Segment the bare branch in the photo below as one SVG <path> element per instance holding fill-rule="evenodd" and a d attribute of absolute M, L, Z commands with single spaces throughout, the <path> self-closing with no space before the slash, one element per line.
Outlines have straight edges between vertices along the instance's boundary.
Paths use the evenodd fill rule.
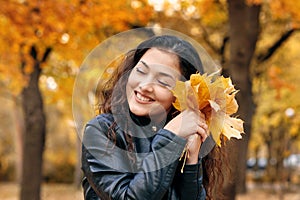
<path fill-rule="evenodd" d="M 221 56 L 221 62 L 222 64 L 225 63 L 226 60 L 225 55 L 225 50 L 226 46 L 230 39 L 229 36 L 225 36 L 223 39 L 223 42 L 221 47 L 219 51 L 219 53 Z"/>
<path fill-rule="evenodd" d="M 259 54 L 257 57 L 257 62 L 260 63 L 261 63 L 267 60 L 273 55 L 275 54 L 275 53 L 283 44 L 285 42 L 290 38 L 295 31 L 300 30 L 300 29 L 290 29 L 281 36 L 268 50 L 264 53 Z"/>
<path fill-rule="evenodd" d="M 41 59 L 42 64 L 44 61 L 45 63 L 50 54 L 52 50 L 52 48 L 51 47 L 47 47 L 43 56 L 42 61 Z"/>

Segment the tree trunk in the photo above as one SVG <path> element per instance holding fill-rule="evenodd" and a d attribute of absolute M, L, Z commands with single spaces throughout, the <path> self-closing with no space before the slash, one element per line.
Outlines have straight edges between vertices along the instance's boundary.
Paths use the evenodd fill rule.
<path fill-rule="evenodd" d="M 232 181 L 227 183 L 224 189 L 225 196 L 231 200 L 235 199 L 236 193 L 246 193 L 246 187 L 245 179 L 246 175 L 246 163 L 248 143 L 250 137 L 252 117 L 255 108 L 252 97 L 252 84 L 250 74 L 250 68 L 251 60 L 253 57 L 259 33 L 259 18 L 260 6 L 251 5 L 251 6 L 247 5 L 244 0 L 228 0 L 229 18 L 230 55 L 228 74 L 230 74 L 232 80 L 236 87 L 240 91 L 237 95 L 237 99 L 239 106 L 238 116 L 245 121 L 244 126 L 245 133 L 242 140 L 231 140 L 227 146 L 229 150 L 230 160 L 232 171 L 231 175 Z"/>
<path fill-rule="evenodd" d="M 33 46 L 32 50 L 31 55 L 35 61 L 33 72 L 30 74 L 29 78 L 30 78 L 28 86 L 23 89 L 22 94 L 22 104 L 24 112 L 25 130 L 23 137 L 23 164 L 21 184 L 20 200 L 39 200 L 40 196 L 42 176 L 42 168 L 43 154 L 45 139 L 46 128 L 45 127 L 45 116 L 44 112 L 42 96 L 38 86 L 39 78 L 41 72 L 40 65 L 40 61 L 38 61 L 36 57 L 37 53 L 35 48 Z"/>

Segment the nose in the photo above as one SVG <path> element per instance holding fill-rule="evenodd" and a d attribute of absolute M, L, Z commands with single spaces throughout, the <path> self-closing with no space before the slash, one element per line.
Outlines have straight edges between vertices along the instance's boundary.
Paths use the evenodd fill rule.
<path fill-rule="evenodd" d="M 153 85 L 154 87 L 154 83 L 151 81 L 143 81 L 145 82 L 141 82 L 139 85 L 139 89 L 142 91 L 153 92 L 154 90 Z"/>

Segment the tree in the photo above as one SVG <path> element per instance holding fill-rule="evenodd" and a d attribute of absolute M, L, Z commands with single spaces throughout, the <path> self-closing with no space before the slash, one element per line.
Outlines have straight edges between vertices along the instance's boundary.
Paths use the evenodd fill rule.
<path fill-rule="evenodd" d="M 21 94 L 22 98 L 22 105 L 24 112 L 25 129 L 23 137 L 23 163 L 20 195 L 22 200 L 28 199 L 32 200 L 36 199 L 40 199 L 40 186 L 42 179 L 42 170 L 43 154 L 46 132 L 45 130 L 46 122 L 43 103 L 43 95 L 39 87 L 39 78 L 51 55 L 61 55 L 61 60 L 73 60 L 76 64 L 70 67 L 76 68 L 83 58 L 94 46 L 107 37 L 118 32 L 131 28 L 145 25 L 151 17 L 151 7 L 147 6 L 144 1 L 134 1 L 134 3 L 121 1 L 110 1 L 98 0 L 100 1 L 86 0 L 73 1 L 65 0 L 47 0 L 43 1 L 35 0 L 31 1 L 21 0 L 1 0 L 0 16 L 1 26 L 0 40 L 1 44 L 0 69 L 1 73 L 0 80 L 6 84 L 15 96 Z"/>
<path fill-rule="evenodd" d="M 240 107 L 238 112 L 240 116 L 244 121 L 245 134 L 243 136 L 243 140 L 237 141 L 231 141 L 229 144 L 229 150 L 231 167 L 234 173 L 230 173 L 234 181 L 228 182 L 224 190 L 225 194 L 228 199 L 235 199 L 236 190 L 240 190 L 237 192 L 245 192 L 245 166 L 247 155 L 247 149 L 251 131 L 252 117 L 255 109 L 253 100 L 252 89 L 252 79 L 250 71 L 250 66 L 254 53 L 259 33 L 259 15 L 261 7 L 260 5 L 248 5 L 242 0 L 228 0 L 229 19 L 230 57 L 228 64 L 228 73 L 240 91 L 237 97 L 238 102 L 240 102 Z"/>
<path fill-rule="evenodd" d="M 41 61 L 37 60 L 37 52 L 33 46 L 31 50 L 31 55 L 34 60 L 34 70 L 30 73 L 28 86 L 23 89 L 21 95 L 22 95 L 23 103 L 22 107 L 23 107 L 25 119 L 25 129 L 23 137 L 23 157 L 22 161 L 23 169 L 22 167 L 21 192 L 21 199 L 25 199 L 30 197 L 32 199 L 37 199 L 40 198 L 34 195 L 40 194 L 40 189 L 38 186 L 40 185 L 42 178 L 42 163 L 43 161 L 42 156 L 45 142 L 46 128 L 46 124 L 45 114 L 43 108 L 43 104 L 42 95 L 39 89 L 38 83 L 41 72 L 40 64 L 47 61 L 46 60 L 48 52 L 50 53 L 50 49 L 45 51 L 44 57 Z M 34 172 L 35 174 L 31 173 Z"/>

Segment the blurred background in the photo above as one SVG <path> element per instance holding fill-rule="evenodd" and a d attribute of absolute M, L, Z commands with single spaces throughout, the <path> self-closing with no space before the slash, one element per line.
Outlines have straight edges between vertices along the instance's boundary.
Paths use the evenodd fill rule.
<path fill-rule="evenodd" d="M 230 140 L 226 146 L 233 170 L 229 180 L 223 189 L 228 199 L 300 199 L 300 85 L 300 31 L 300 1 L 275 0 L 271 1 L 259 0 L 79 0 L 0 0 L 0 151 L 0 199 L 6 200 L 11 199 L 33 200 L 37 199 L 83 199 L 80 183 L 82 175 L 80 168 L 80 142 L 72 115 L 72 98 L 74 82 L 81 64 L 90 51 L 107 38 L 124 31 L 145 26 L 168 28 L 186 34 L 201 44 L 215 61 L 222 67 L 222 74 L 230 77 L 239 92 L 237 96 L 239 107 L 238 117 L 245 121 L 245 133 L 242 140 Z M 82 117 L 91 115 L 83 112 Z"/>

